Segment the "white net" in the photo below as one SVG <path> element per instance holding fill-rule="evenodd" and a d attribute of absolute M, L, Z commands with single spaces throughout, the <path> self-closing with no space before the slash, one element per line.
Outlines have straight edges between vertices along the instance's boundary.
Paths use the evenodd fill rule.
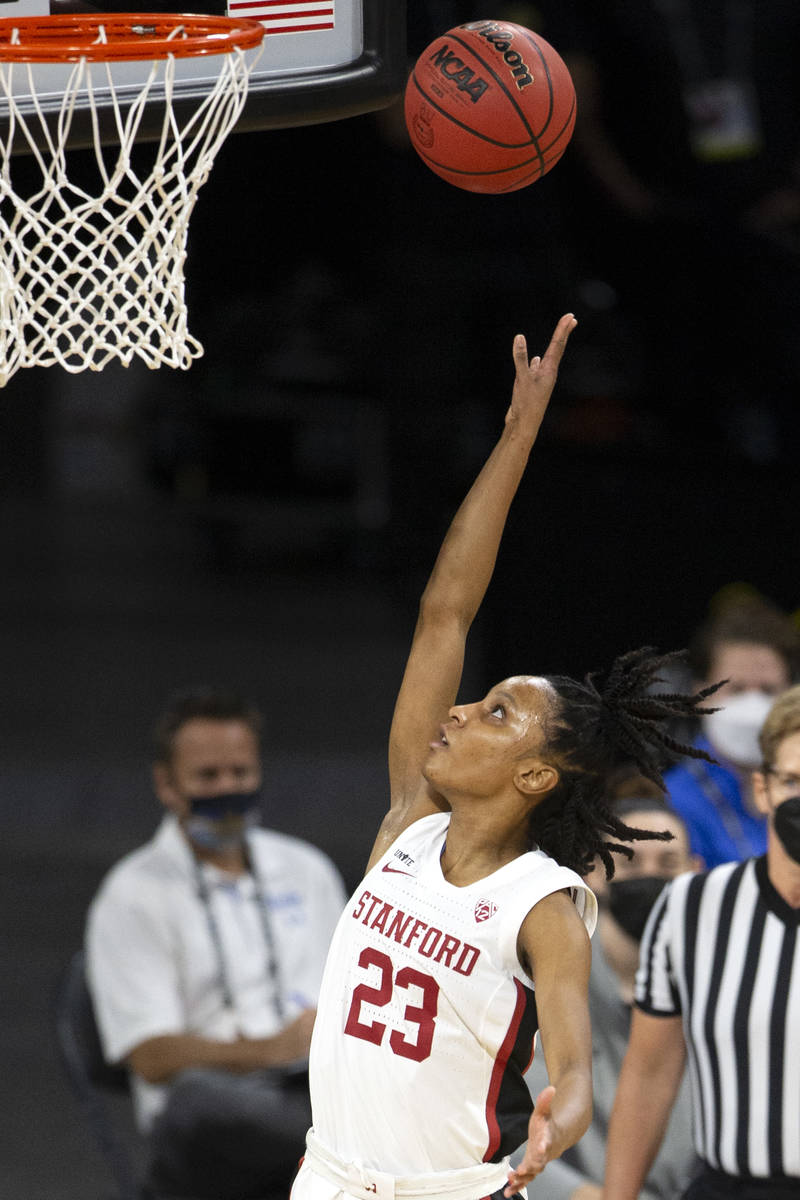
<path fill-rule="evenodd" d="M 179 119 L 175 103 L 175 56 L 153 61 L 138 97 L 121 99 L 114 81 L 114 63 L 93 64 L 81 59 L 71 68 L 55 120 L 43 112 L 30 63 L 0 63 L 0 93 L 9 109 L 0 144 L 0 387 L 21 367 L 59 365 L 68 371 L 100 370 L 113 358 L 128 365 L 136 355 L 154 369 L 163 365 L 186 369 L 204 350 L 188 331 L 184 286 L 184 269 L 189 221 L 200 188 L 209 175 L 217 151 L 243 111 L 250 73 L 259 54 L 234 48 L 212 58 L 219 69 L 210 89 L 197 103 L 190 116 Z M 84 107 L 88 96 L 93 154 L 91 187 L 75 175 L 67 148 L 79 97 Z M 19 149 L 35 159 L 34 183 L 25 196 L 16 191 L 11 173 L 20 174 Z M 138 139 L 147 105 L 163 108 L 160 137 L 141 143 Z M 29 99 L 24 110 L 15 93 L 14 72 L 25 72 Z M 114 122 L 101 128 L 100 101 Z M 180 25 L 171 36 L 181 37 Z"/>

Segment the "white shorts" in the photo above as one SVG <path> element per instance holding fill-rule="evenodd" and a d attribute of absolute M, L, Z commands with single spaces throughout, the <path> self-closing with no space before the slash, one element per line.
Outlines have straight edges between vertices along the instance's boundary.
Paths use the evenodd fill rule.
<path fill-rule="evenodd" d="M 313 1132 L 309 1132 L 307 1152 L 292 1188 L 290 1200 L 484 1200 L 507 1185 L 508 1163 L 480 1164 L 459 1170 L 398 1179 L 383 1173 L 342 1163 L 316 1141 Z M 524 1190 L 520 1195 L 527 1200 Z"/>

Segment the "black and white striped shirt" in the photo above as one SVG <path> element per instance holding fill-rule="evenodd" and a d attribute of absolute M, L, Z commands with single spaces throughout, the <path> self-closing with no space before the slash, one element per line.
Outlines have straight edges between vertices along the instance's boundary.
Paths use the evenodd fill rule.
<path fill-rule="evenodd" d="M 636 989 L 636 1006 L 655 1016 L 682 1015 L 693 1089 L 694 1133 L 697 1152 L 712 1168 L 740 1177 L 800 1177 L 800 910 L 791 909 L 769 882 L 765 857 L 724 865 L 704 874 L 680 876 L 663 891 L 650 917 L 642 942 Z"/>

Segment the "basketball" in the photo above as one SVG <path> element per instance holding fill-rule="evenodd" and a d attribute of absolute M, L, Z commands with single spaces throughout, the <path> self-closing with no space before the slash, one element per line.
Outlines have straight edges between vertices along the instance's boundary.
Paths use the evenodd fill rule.
<path fill-rule="evenodd" d="M 405 120 L 413 147 L 433 172 L 458 188 L 484 193 L 503 193 L 521 189 L 545 175 L 561 158 L 572 136 L 576 114 L 575 90 L 569 71 L 558 53 L 539 35 L 519 25 L 504 21 L 478 20 L 453 28 L 433 41 L 418 58 L 407 84 L 405 95 Z"/>

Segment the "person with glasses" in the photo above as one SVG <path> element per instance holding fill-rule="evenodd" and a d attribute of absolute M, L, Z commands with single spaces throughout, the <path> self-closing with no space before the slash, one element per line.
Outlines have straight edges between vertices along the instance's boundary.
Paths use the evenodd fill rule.
<path fill-rule="evenodd" d="M 603 1196 L 608 1200 L 636 1200 L 658 1148 L 687 1058 L 693 1083 L 695 1147 L 703 1165 L 683 1195 L 685 1200 L 795 1200 L 800 1191 L 800 817 L 800 685 L 776 698 L 758 735 L 762 764 L 753 774 L 753 798 L 767 821 L 767 853 L 696 875 L 685 874 L 669 885 L 656 902 L 642 940 L 630 1040 L 611 1116 Z"/>

